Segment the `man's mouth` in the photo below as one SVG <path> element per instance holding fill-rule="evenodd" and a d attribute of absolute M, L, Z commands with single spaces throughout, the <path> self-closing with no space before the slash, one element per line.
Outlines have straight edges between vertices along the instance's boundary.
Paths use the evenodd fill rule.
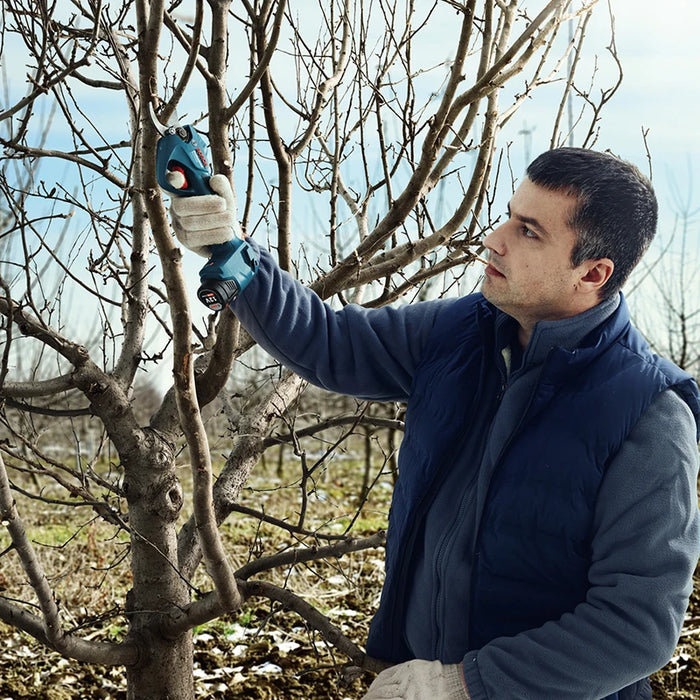
<path fill-rule="evenodd" d="M 485 273 L 487 276 L 505 278 L 505 275 L 501 271 L 496 268 L 490 263 L 485 267 Z"/>

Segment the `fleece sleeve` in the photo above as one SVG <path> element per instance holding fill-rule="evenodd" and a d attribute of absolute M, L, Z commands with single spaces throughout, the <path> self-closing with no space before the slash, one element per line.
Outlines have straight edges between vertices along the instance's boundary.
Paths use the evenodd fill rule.
<path fill-rule="evenodd" d="M 498 638 L 478 651 L 468 653 L 463 662 L 465 678 L 471 699 L 556 698 L 560 700 L 600 700 L 658 670 L 671 658 L 679 637 L 692 586 L 692 576 L 698 559 L 699 527 L 697 490 L 698 456 L 694 418 L 684 401 L 670 389 L 660 394 L 644 414 L 612 464 L 608 468 L 599 493 L 594 521 L 593 561 L 589 571 L 590 590 L 585 601 L 559 619 L 510 638 Z"/>
<path fill-rule="evenodd" d="M 277 266 L 268 251 L 260 248 L 260 268 L 241 295 L 231 304 L 231 308 L 251 336 L 273 357 L 311 383 L 331 391 L 367 399 L 405 401 L 408 397 L 414 372 L 438 314 L 450 305 L 452 301 L 437 301 L 369 309 L 351 304 L 335 311 L 312 291 L 295 280 Z"/>

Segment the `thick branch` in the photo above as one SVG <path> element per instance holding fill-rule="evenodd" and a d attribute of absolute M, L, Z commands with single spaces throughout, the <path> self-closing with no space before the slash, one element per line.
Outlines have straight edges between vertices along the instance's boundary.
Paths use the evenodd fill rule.
<path fill-rule="evenodd" d="M 391 664 L 369 657 L 336 626 L 323 614 L 302 598 L 291 591 L 268 582 L 256 580 L 242 583 L 241 588 L 246 599 L 254 596 L 267 598 L 280 603 L 287 609 L 295 612 L 299 615 L 314 629 L 321 633 L 325 640 L 348 657 L 356 667 L 369 671 L 377 672 L 385 669 Z"/>
<path fill-rule="evenodd" d="M 340 557 L 346 554 L 382 546 L 385 542 L 385 532 L 381 531 L 370 537 L 364 538 L 349 538 L 343 541 L 322 547 L 299 548 L 263 558 L 243 567 L 237 572 L 239 589 L 243 592 L 248 584 L 245 579 L 259 572 L 282 566 L 289 566 L 299 563 Z M 163 633 L 169 636 L 176 636 L 187 630 L 216 618 L 225 612 L 215 591 L 207 594 L 201 599 L 192 603 L 186 608 L 164 622 Z"/>
<path fill-rule="evenodd" d="M 180 250 L 176 248 L 171 235 L 165 207 L 158 188 L 155 168 L 156 132 L 147 115 L 141 109 L 141 127 L 143 134 L 143 183 L 146 194 L 146 209 L 162 265 L 173 324 L 173 371 L 180 424 L 189 448 L 193 479 L 193 498 L 196 527 L 208 571 L 226 607 L 236 609 L 240 601 L 232 570 L 223 547 L 215 519 L 212 492 L 213 479 L 210 453 L 196 394 L 191 334 L 191 315 Z M 152 2 L 150 8 L 150 14 L 143 30 L 149 37 L 148 49 L 139 54 L 140 95 L 148 95 L 156 83 L 158 38 L 163 16 L 163 2 Z M 217 41 L 216 50 L 224 51 Z"/>
<path fill-rule="evenodd" d="M 57 331 L 46 325 L 17 305 L 8 303 L 7 299 L 0 297 L 0 313 L 9 317 L 18 327 L 22 333 L 37 339 L 60 354 L 75 367 L 71 375 L 73 385 L 82 391 L 91 404 L 93 412 L 100 416 L 111 438 L 122 456 L 137 451 L 142 434 L 135 420 L 128 397 L 117 381 L 98 367 L 91 359 L 86 348 L 67 339 Z"/>
<path fill-rule="evenodd" d="M 55 395 L 76 388 L 71 374 L 66 374 L 52 379 L 40 381 L 18 382 L 5 382 L 0 387 L 0 395 L 13 398 L 34 398 Z"/>
<path fill-rule="evenodd" d="M 237 97 L 226 111 L 224 117 L 227 121 L 231 121 L 240 108 L 248 101 L 268 67 L 277 47 L 286 7 L 286 0 L 279 0 L 275 14 L 272 30 L 269 37 L 265 43 L 264 51 L 258 55 L 258 59 L 257 64 L 246 84 L 242 89 Z M 251 20 L 255 23 L 257 20 L 251 7 L 246 3 Z"/>
<path fill-rule="evenodd" d="M 229 515 L 263 450 L 263 439 L 269 432 L 271 425 L 284 410 L 295 402 L 305 382 L 296 375 L 289 373 L 256 407 L 252 407 L 248 415 L 241 425 L 239 435 L 214 488 L 214 496 L 217 522 L 221 523 Z M 186 577 L 191 577 L 199 564 L 201 553 L 196 535 L 195 522 L 191 518 L 182 528 L 178 536 L 178 547 L 180 567 Z"/>
<path fill-rule="evenodd" d="M 115 644 L 83 639 L 69 634 L 64 636 L 62 640 L 62 648 L 55 647 L 47 636 L 42 618 L 34 615 L 0 596 L 0 618 L 6 623 L 27 633 L 49 648 L 53 648 L 64 656 L 83 662 L 108 666 L 132 666 L 138 663 L 139 651 L 136 645 L 126 642 Z"/>
<path fill-rule="evenodd" d="M 552 28 L 557 25 L 557 18 L 553 16 L 568 4 L 568 0 L 551 0 L 519 36 L 477 80 L 468 90 L 455 97 L 457 86 L 463 79 L 463 67 L 468 51 L 473 19 L 473 3 L 468 7 L 464 14 L 459 46 L 449 82 L 437 111 L 424 140 L 420 160 L 413 172 L 408 184 L 370 235 L 359 244 L 356 249 L 327 274 L 316 281 L 312 288 L 325 298 L 352 284 L 360 282 L 358 274 L 364 262 L 370 258 L 380 249 L 417 203 L 436 183 L 429 175 L 436 158 L 460 112 L 466 107 L 498 90 L 502 84 L 523 69 L 528 59 L 547 39 Z"/>

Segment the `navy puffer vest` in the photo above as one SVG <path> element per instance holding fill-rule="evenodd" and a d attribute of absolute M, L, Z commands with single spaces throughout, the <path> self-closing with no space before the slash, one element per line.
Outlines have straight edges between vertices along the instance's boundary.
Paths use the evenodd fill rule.
<path fill-rule="evenodd" d="M 651 353 L 645 340 L 631 325 L 624 301 L 611 317 L 572 352 L 553 348 L 542 366 L 540 379 L 514 435 L 503 447 L 480 511 L 479 528 L 470 544 L 474 557 L 469 647 L 476 650 L 498 636 L 510 636 L 558 618 L 586 598 L 592 524 L 597 492 L 606 468 L 657 393 L 674 386 L 698 417 L 700 409 L 696 387 L 691 377 L 671 363 Z M 495 361 L 494 326 L 498 312 L 479 294 L 460 299 L 435 327 L 430 343 L 414 378 L 399 461 L 399 478 L 394 491 L 386 549 L 386 577 L 380 607 L 371 625 L 367 648 L 370 655 L 397 663 L 411 656 L 403 641 L 401 621 L 409 572 L 405 570 L 421 514 L 429 505 L 433 485 L 441 469 L 449 468 L 471 414 L 479 409 L 482 366 Z"/>

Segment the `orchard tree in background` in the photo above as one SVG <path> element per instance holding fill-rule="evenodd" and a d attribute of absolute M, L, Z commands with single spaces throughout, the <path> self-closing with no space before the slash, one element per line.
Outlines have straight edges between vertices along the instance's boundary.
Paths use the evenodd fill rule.
<path fill-rule="evenodd" d="M 148 116 L 151 106 L 165 124 L 179 112 L 208 136 L 214 170 L 229 177 L 236 188 L 243 229 L 273 251 L 280 264 L 333 304 L 361 303 L 371 307 L 460 291 L 460 279 L 480 252 L 480 236 L 499 216 L 490 210 L 499 183 L 510 188 L 509 144 L 498 138 L 505 124 L 542 89 L 558 91 L 550 127 L 552 146 L 569 139 L 565 113 L 576 103 L 578 145 L 593 145 L 602 108 L 617 86 L 600 90 L 589 74 L 577 88 L 586 29 L 595 2 L 475 0 L 398 1 L 197 0 L 193 2 L 72 0 L 68 2 L 3 0 L 2 48 L 6 85 L 1 104 L 0 333 L 0 509 L 12 542 L 1 558 L 18 558 L 31 587 L 16 583 L 0 595 L 0 617 L 71 659 L 125 667 L 129 698 L 190 698 L 194 695 L 192 628 L 225 614 L 235 615 L 252 595 L 278 601 L 301 615 L 358 668 L 376 670 L 380 665 L 291 590 L 257 578 L 267 570 L 382 545 L 383 534 L 360 538 L 307 526 L 302 511 L 285 552 L 265 553 L 251 565 L 232 561 L 221 543 L 220 524 L 236 518 L 240 493 L 268 446 L 281 440 L 294 444 L 329 426 L 346 426 L 342 439 L 375 425 L 400 429 L 396 416 L 363 406 L 351 416 L 329 400 L 311 422 L 293 411 L 305 386 L 298 377 L 280 370 L 242 393 L 249 399 L 233 411 L 227 385 L 239 357 L 253 346 L 229 310 L 207 318 L 195 298 L 187 266 L 196 264 L 177 247 L 154 167 L 158 134 Z M 128 633 L 116 642 L 93 640 L 102 616 L 73 626 L 74 611 L 61 604 L 20 516 L 27 499 L 41 500 L 46 508 L 82 508 L 126 538 L 125 554 L 105 572 L 105 579 L 129 565 L 133 586 L 115 613 L 128 621 Z M 225 442 L 207 432 L 201 409 L 215 402 L 236 416 Z M 144 418 L 144 375 L 172 376 L 172 388 L 162 393 L 147 392 L 153 415 Z M 47 447 L 47 435 L 69 435 L 75 450 L 58 458 Z M 210 444 L 213 438 L 227 455 L 214 480 Z M 184 493 L 175 457 L 191 465 L 191 492 Z M 303 450 L 297 449 L 301 488 L 311 488 Z M 619 70 L 613 41 L 606 55 Z"/>
<path fill-rule="evenodd" d="M 655 352 L 669 358 L 676 364 L 696 377 L 700 377 L 700 308 L 698 293 L 700 281 L 700 255 L 694 239 L 697 235 L 700 209 L 693 203 L 692 172 L 690 168 L 681 187 L 672 177 L 671 184 L 672 205 L 675 217 L 673 228 L 660 234 L 661 244 L 659 255 L 645 262 L 637 277 L 633 291 L 639 286 L 648 293 L 641 298 L 650 298 L 653 303 L 641 304 L 634 311 L 639 325 L 646 333 Z"/>

